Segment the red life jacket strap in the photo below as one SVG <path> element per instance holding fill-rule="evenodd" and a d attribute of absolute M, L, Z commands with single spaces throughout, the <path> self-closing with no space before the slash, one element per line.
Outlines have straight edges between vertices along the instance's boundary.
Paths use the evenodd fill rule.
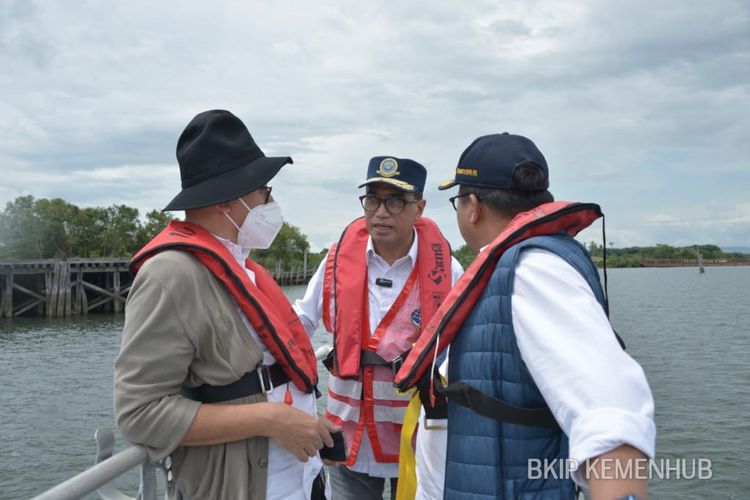
<path fill-rule="evenodd" d="M 572 237 L 602 216 L 600 206 L 590 203 L 575 203 L 559 201 L 541 205 L 529 211 L 518 214 L 476 258 L 468 268 L 431 319 L 401 368 L 394 382 L 399 389 L 404 391 L 414 386 L 427 370 L 437 348 L 437 353 L 442 353 L 460 329 L 481 295 L 501 256 L 508 248 L 529 238 L 536 236 L 562 233 Z"/>
<path fill-rule="evenodd" d="M 131 271 L 136 274 L 144 262 L 161 251 L 174 250 L 190 253 L 211 272 L 214 277 L 225 286 L 265 345 L 290 378 L 301 391 L 312 392 L 317 384 L 317 366 L 314 351 L 307 335 L 291 305 L 281 289 L 266 270 L 249 259 L 243 265 L 235 260 L 227 248 L 204 228 L 191 222 L 171 221 L 165 229 L 138 252 L 131 262 Z M 247 268 L 255 273 L 255 283 L 248 277 Z"/>
<path fill-rule="evenodd" d="M 338 245 L 334 243 L 330 248 L 326 257 L 326 262 L 325 267 L 322 300 L 322 319 L 325 329 L 331 333 L 335 331 L 331 316 L 331 304 L 332 290 L 335 256 Z"/>

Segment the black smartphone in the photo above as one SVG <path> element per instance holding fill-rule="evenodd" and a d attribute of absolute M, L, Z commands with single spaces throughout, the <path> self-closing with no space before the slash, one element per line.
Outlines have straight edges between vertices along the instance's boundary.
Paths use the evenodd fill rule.
<path fill-rule="evenodd" d="M 326 459 L 339 462 L 347 461 L 347 454 L 346 445 L 343 432 L 339 431 L 331 434 L 334 444 L 332 447 L 325 446 L 319 450 L 320 457 Z"/>

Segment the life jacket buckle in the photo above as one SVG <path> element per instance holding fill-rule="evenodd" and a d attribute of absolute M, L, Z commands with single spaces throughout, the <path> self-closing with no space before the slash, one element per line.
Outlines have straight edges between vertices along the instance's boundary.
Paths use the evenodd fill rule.
<path fill-rule="evenodd" d="M 402 366 L 409 354 L 411 350 L 410 348 L 409 350 L 405 351 L 391 361 L 389 364 L 392 370 L 393 376 L 395 380 L 396 375 Z"/>
<path fill-rule="evenodd" d="M 405 360 L 405 358 L 404 354 L 401 354 L 401 355 L 395 358 L 389 363 L 393 374 L 394 378 L 403 364 Z M 408 350 L 407 353 L 405 354 L 408 354 Z"/>
<path fill-rule="evenodd" d="M 433 419 L 425 417 L 425 422 L 424 429 L 429 431 L 430 430 L 447 430 L 447 419 L 443 418 Z"/>
<path fill-rule="evenodd" d="M 258 366 L 257 372 L 261 388 L 261 392 L 267 395 L 272 391 L 273 391 L 274 387 L 269 369 L 269 367 L 264 365 Z"/>
<path fill-rule="evenodd" d="M 334 373 L 335 361 L 335 348 L 329 351 L 327 355 L 323 358 L 322 363 L 327 370 L 331 373 Z"/>

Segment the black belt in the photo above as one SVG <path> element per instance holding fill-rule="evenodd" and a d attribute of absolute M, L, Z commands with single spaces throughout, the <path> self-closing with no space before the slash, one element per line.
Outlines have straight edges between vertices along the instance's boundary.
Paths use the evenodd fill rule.
<path fill-rule="evenodd" d="M 235 382 L 221 386 L 206 384 L 192 388 L 183 386 L 180 391 L 182 396 L 189 399 L 206 403 L 217 403 L 254 395 L 262 392 L 268 393 L 275 387 L 291 381 L 278 363 L 268 366 L 261 366 L 256 370 L 248 372 Z"/>
<path fill-rule="evenodd" d="M 391 361 L 387 361 L 380 355 L 373 351 L 361 350 L 360 365 L 361 367 L 370 366 L 384 366 L 389 368 L 393 371 L 394 377 L 401 367 L 404 361 L 411 350 L 406 351 L 396 358 Z M 325 367 L 331 372 L 333 373 L 335 362 L 336 352 L 334 347 L 322 362 Z"/>
<path fill-rule="evenodd" d="M 406 351 L 396 358 L 391 361 L 386 361 L 385 359 L 375 352 L 366 350 L 361 350 L 361 360 L 360 362 L 361 366 L 385 366 L 391 368 L 394 374 L 395 375 L 399 370 L 410 351 Z"/>
<path fill-rule="evenodd" d="M 559 428 L 559 425 L 551 411 L 548 407 L 530 408 L 519 407 L 498 399 L 474 387 L 463 381 L 457 381 L 441 389 L 445 396 L 456 403 L 469 408 L 481 415 L 498 421 L 534 427 Z"/>

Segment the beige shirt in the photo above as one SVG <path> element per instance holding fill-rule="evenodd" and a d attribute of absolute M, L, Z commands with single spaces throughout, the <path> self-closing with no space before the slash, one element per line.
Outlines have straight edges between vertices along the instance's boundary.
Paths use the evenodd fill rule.
<path fill-rule="evenodd" d="M 262 500 L 266 498 L 268 454 L 268 437 L 258 437 L 220 445 L 181 447 L 180 444 L 201 404 L 178 395 L 182 384 L 192 387 L 204 384 L 223 385 L 233 382 L 262 363 L 263 356 L 261 348 L 248 332 L 232 297 L 208 269 L 190 255 L 180 251 L 165 251 L 149 259 L 141 268 L 134 281 L 127 300 L 121 350 L 114 365 L 114 398 L 117 423 L 121 433 L 128 441 L 145 446 L 152 461 L 158 461 L 172 454 L 172 471 L 179 491 L 185 499 L 247 499 Z M 226 402 L 230 404 L 250 403 L 267 400 L 264 394 Z"/>

